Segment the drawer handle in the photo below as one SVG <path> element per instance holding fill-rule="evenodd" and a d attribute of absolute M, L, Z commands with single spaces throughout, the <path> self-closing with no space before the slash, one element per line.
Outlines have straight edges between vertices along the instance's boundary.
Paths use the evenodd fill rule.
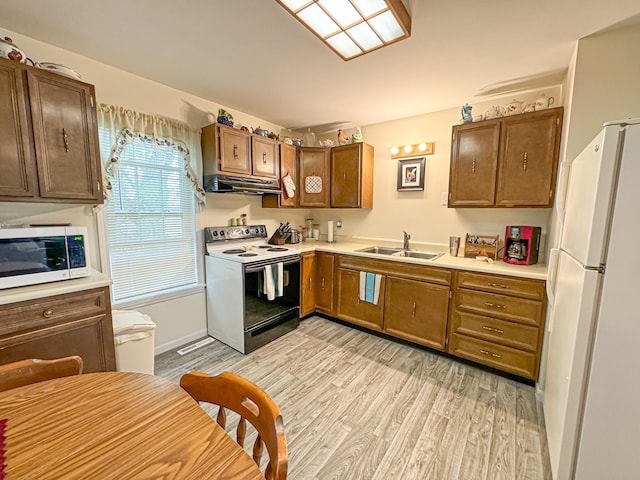
<path fill-rule="evenodd" d="M 65 128 L 62 129 L 62 134 L 64 145 L 65 152 L 69 152 L 69 147 L 68 136 Z"/>
<path fill-rule="evenodd" d="M 504 332 L 503 330 L 485 325 L 485 326 L 481 327 L 485 330 L 494 332 L 499 334 L 503 334 Z"/>
<path fill-rule="evenodd" d="M 347 180 L 347 173 L 345 172 L 343 172 L 343 181 L 346 182 Z"/>
<path fill-rule="evenodd" d="M 474 157 L 472 162 L 472 166 L 471 173 L 474 174 L 476 173 L 476 158 Z"/>
<path fill-rule="evenodd" d="M 323 276 L 321 283 L 321 287 L 324 291 L 325 285 L 325 279 Z"/>
<path fill-rule="evenodd" d="M 501 358 L 501 355 L 487 351 L 488 350 L 481 349 L 480 352 L 481 353 L 487 356 L 490 356 L 496 358 Z"/>
<path fill-rule="evenodd" d="M 414 318 L 416 315 L 416 304 L 417 303 L 413 302 L 413 307 L 412 314 Z"/>
<path fill-rule="evenodd" d="M 48 318 L 52 317 L 54 313 L 53 310 L 49 309 L 47 310 L 45 310 L 42 315 L 44 316 L 42 317 Z"/>
<path fill-rule="evenodd" d="M 507 307 L 503 305 L 499 304 L 495 304 L 490 302 L 485 302 L 485 305 L 489 307 L 493 307 L 499 309 L 506 309 Z"/>
<path fill-rule="evenodd" d="M 262 156 L 262 160 L 263 164 L 266 164 L 267 162 L 267 156 L 266 152 L 263 152 Z"/>
<path fill-rule="evenodd" d="M 495 287 L 505 289 L 509 287 L 507 285 L 492 283 L 487 283 L 487 285 L 491 287 Z"/>
<path fill-rule="evenodd" d="M 239 155 L 238 154 L 238 148 L 237 144 L 234 144 L 233 147 L 233 155 L 234 159 L 237 159 Z"/>

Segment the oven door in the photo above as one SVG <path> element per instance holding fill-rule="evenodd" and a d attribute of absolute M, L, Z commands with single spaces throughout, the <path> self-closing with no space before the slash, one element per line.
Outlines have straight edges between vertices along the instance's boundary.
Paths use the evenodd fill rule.
<path fill-rule="evenodd" d="M 244 328 L 246 332 L 263 329 L 273 323 L 277 323 L 289 319 L 299 317 L 300 289 L 300 258 L 298 254 L 275 259 L 249 263 L 244 266 Z M 276 296 L 273 300 L 268 300 L 265 287 L 265 267 L 279 263 L 283 263 L 282 288 L 282 296 Z"/>

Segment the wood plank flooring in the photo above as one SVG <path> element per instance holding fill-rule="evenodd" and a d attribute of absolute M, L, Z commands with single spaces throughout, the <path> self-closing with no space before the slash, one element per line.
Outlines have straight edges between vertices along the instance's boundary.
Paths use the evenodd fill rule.
<path fill-rule="evenodd" d="M 156 374 L 178 382 L 181 375 L 193 369 L 213 374 L 226 370 L 245 376 L 265 389 L 278 404 L 284 417 L 289 453 L 289 480 L 387 480 L 436 479 L 501 480 L 550 479 L 551 475 L 541 406 L 536 403 L 534 388 L 425 350 L 381 338 L 313 315 L 302 321 L 298 329 L 248 355 L 242 355 L 219 341 L 181 357 L 172 351 L 156 356 Z M 229 430 L 234 427 L 230 416 Z M 248 434 L 247 445 L 253 444 Z"/>

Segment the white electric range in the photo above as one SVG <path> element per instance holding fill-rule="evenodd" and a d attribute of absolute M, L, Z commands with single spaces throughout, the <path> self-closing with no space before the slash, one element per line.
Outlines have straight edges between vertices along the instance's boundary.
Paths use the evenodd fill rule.
<path fill-rule="evenodd" d="M 264 225 L 236 227 L 208 227 L 204 228 L 206 252 L 207 326 L 209 335 L 243 353 L 248 353 L 296 328 L 299 323 L 300 275 L 300 254 L 284 246 L 267 244 L 267 231 Z M 265 275 L 271 275 L 276 272 L 276 282 L 280 281 L 279 296 L 267 291 Z"/>

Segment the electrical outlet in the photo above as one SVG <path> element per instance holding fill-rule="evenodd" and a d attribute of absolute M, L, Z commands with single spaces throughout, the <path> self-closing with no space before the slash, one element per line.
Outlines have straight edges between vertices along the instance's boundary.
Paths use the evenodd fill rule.
<path fill-rule="evenodd" d="M 448 192 L 441 192 L 441 199 L 440 201 L 442 206 L 447 206 L 448 204 Z"/>
<path fill-rule="evenodd" d="M 336 220 L 335 224 L 336 228 L 342 228 L 342 221 L 340 220 Z"/>

